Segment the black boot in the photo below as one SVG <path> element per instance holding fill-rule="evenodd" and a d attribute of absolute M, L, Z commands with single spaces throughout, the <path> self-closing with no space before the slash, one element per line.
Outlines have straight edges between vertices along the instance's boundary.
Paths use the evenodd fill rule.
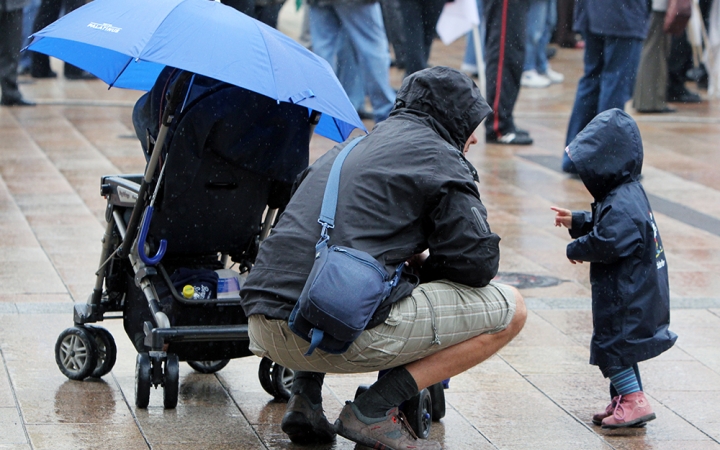
<path fill-rule="evenodd" d="M 300 444 L 315 444 L 332 442 L 335 438 L 336 434 L 334 427 L 329 423 L 322 409 L 322 386 L 324 379 L 324 373 L 296 371 L 291 390 L 292 394 L 285 413 L 281 423 L 281 429 L 288 435 L 292 442 Z"/>

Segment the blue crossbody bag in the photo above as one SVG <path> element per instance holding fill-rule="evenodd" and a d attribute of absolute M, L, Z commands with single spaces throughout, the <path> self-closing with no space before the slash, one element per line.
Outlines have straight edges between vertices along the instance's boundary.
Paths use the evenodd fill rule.
<path fill-rule="evenodd" d="M 341 168 L 347 155 L 364 136 L 355 139 L 340 152 L 333 164 L 325 189 L 319 222 L 321 229 L 320 240 L 316 243 L 314 264 L 298 301 L 292 310 L 289 320 L 289 328 L 299 336 L 309 342 L 310 346 L 305 355 L 309 356 L 317 348 L 329 353 L 340 354 L 345 352 L 366 327 L 378 307 L 388 296 L 400 277 L 404 263 L 399 264 L 391 278 L 384 266 L 368 253 L 352 248 L 328 244 L 329 238 L 328 231 L 333 228 L 336 209 Z"/>

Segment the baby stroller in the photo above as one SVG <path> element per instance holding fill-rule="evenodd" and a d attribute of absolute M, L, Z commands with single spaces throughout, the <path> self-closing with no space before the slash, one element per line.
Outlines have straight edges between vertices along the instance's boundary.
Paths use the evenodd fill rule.
<path fill-rule="evenodd" d="M 168 67 L 161 73 L 152 90 L 137 102 L 132 119 L 148 160 L 145 174 L 102 176 L 100 193 L 107 198 L 106 226 L 94 290 L 85 304 L 74 305 L 74 326 L 63 331 L 56 341 L 55 356 L 60 371 L 73 381 L 109 374 L 116 360 L 116 346 L 110 331 L 89 324 L 122 317 L 125 331 L 138 352 L 136 359 L 135 403 L 140 409 L 148 406 L 151 386 L 162 386 L 164 408 L 175 408 L 179 391 L 179 361 L 186 361 L 198 372 L 213 373 L 225 366 L 230 359 L 253 355 L 248 349 L 247 322 L 237 292 L 243 275 L 253 264 L 260 240 L 268 234 L 279 209 L 289 201 L 291 184 L 298 173 L 307 167 L 310 135 L 320 115 L 297 105 L 281 103 L 239 87 Z M 277 398 L 288 398 L 292 372 L 267 360 L 259 365 L 262 387 Z M 230 262 L 238 265 L 233 277 L 223 277 Z M 236 288 L 225 292 L 233 280 Z"/>

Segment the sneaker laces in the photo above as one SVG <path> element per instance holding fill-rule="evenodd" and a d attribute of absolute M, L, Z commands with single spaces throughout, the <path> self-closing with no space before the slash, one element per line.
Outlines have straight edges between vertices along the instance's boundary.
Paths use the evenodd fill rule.
<path fill-rule="evenodd" d="M 624 396 L 620 395 L 617 398 L 617 402 L 615 408 L 613 412 L 613 416 L 616 420 L 623 421 L 624 421 L 625 414 L 625 410 L 623 406 L 621 401 L 623 397 Z M 620 409 L 621 415 L 618 415 L 618 409 Z"/>
<path fill-rule="evenodd" d="M 418 437 L 410 425 L 407 418 L 402 411 L 398 410 L 398 412 L 392 419 L 395 424 L 399 420 L 401 425 L 401 429 L 406 429 L 409 433 L 415 440 L 419 439 Z"/>
<path fill-rule="evenodd" d="M 606 414 L 609 415 L 613 414 L 616 407 L 619 402 L 619 396 L 616 396 L 611 399 L 611 403 L 606 407 Z"/>

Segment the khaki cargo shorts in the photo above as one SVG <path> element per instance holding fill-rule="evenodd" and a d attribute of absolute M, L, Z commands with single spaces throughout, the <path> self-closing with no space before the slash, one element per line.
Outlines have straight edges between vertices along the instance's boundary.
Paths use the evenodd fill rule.
<path fill-rule="evenodd" d="M 332 354 L 316 349 L 311 356 L 303 356 L 310 344 L 290 330 L 287 321 L 270 319 L 260 315 L 249 316 L 250 351 L 261 357 L 267 357 L 277 363 L 294 370 L 330 373 L 349 373 L 370 372 L 401 366 L 430 355 L 438 351 L 482 334 L 491 334 L 504 330 L 512 320 L 516 306 L 515 293 L 508 285 L 492 283 L 482 288 L 473 288 L 460 284 L 447 281 L 438 281 L 419 285 L 411 295 L 395 303 L 384 323 L 364 331 L 344 354 Z"/>

